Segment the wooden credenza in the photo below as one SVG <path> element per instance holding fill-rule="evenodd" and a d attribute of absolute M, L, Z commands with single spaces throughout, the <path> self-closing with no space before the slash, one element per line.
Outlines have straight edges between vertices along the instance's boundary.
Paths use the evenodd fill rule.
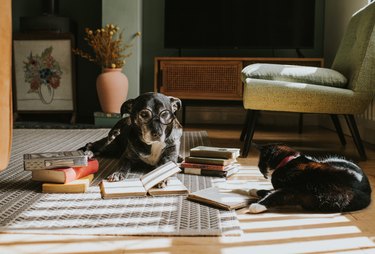
<path fill-rule="evenodd" d="M 241 101 L 243 93 L 243 85 L 241 79 L 241 71 L 245 66 L 255 63 L 273 63 L 323 67 L 323 58 L 250 58 L 228 57 L 156 57 L 154 68 L 154 91 L 163 93 L 167 95 L 177 97 L 184 100 L 196 100 Z"/>

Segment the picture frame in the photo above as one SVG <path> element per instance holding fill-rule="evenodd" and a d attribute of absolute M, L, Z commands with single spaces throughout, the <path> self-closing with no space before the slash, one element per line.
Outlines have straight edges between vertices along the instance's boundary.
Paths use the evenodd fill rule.
<path fill-rule="evenodd" d="M 76 104 L 75 99 L 75 71 L 74 60 L 72 50 L 74 46 L 74 38 L 72 34 L 68 33 L 23 33 L 21 34 L 15 34 L 13 38 L 13 79 L 14 110 L 16 114 L 21 113 L 41 113 L 45 112 L 50 113 L 73 113 L 71 122 L 75 121 Z"/>

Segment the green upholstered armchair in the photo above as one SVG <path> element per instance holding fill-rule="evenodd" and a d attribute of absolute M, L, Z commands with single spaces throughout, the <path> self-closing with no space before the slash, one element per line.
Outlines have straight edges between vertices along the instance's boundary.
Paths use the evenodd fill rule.
<path fill-rule="evenodd" d="M 245 67 L 242 72 L 242 80 L 244 84 L 243 104 L 247 112 L 246 122 L 241 135 L 241 140 L 245 140 L 241 156 L 247 157 L 253 136 L 257 118 L 259 111 L 274 111 L 330 114 L 340 138 L 341 143 L 345 146 L 345 139 L 338 119 L 338 115 L 344 115 L 358 151 L 362 159 L 366 159 L 366 153 L 359 134 L 354 116 L 364 112 L 374 97 L 375 93 L 375 32 L 374 28 L 375 18 L 375 3 L 371 3 L 353 15 L 345 32 L 331 68 L 330 69 L 289 65 L 265 64 L 253 64 Z"/>

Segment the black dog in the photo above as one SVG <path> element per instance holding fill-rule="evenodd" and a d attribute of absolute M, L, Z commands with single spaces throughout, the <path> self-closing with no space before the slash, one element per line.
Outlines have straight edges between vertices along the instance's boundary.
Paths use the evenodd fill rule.
<path fill-rule="evenodd" d="M 164 94 L 150 92 L 143 94 L 136 98 L 127 100 L 121 107 L 121 115 L 125 114 L 129 114 L 129 116 L 119 120 L 109 132 L 107 137 L 93 143 L 89 143 L 81 150 L 92 152 L 94 156 L 113 156 L 120 157 L 124 155 L 127 161 L 127 167 L 135 167 L 145 169 L 151 169 L 164 164 L 169 161 L 177 162 L 179 155 L 180 143 L 180 139 L 182 135 L 182 127 L 175 116 L 175 112 L 181 108 L 182 104 L 180 99 L 163 95 Z M 125 172 L 119 170 L 108 177 L 108 181 L 122 181 L 125 177 Z"/>

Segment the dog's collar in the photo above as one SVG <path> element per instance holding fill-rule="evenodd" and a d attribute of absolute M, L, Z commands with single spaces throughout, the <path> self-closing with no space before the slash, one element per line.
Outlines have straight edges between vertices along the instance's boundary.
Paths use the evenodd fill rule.
<path fill-rule="evenodd" d="M 297 154 L 291 155 L 286 157 L 279 163 L 275 169 L 276 169 L 280 168 L 284 166 L 292 160 L 297 158 L 301 155 L 298 153 Z"/>

